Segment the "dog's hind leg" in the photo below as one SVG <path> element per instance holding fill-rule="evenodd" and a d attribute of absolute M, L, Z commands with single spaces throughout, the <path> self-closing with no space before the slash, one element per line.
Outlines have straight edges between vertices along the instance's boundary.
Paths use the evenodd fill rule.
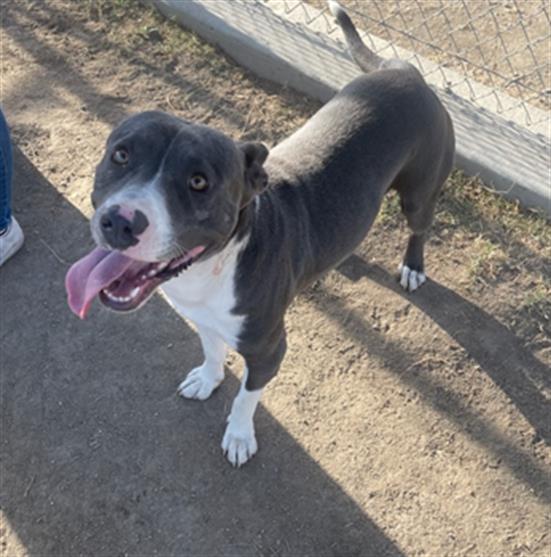
<path fill-rule="evenodd" d="M 203 349 L 205 360 L 202 365 L 190 371 L 186 378 L 180 385 L 177 390 L 182 397 L 201 400 L 209 398 L 213 391 L 217 388 L 224 378 L 224 362 L 227 352 L 227 348 L 224 342 L 215 332 L 208 328 L 201 326 L 197 326 L 198 331 Z"/>
<path fill-rule="evenodd" d="M 429 228 L 432 222 L 432 210 L 424 209 L 421 213 L 417 214 L 413 212 L 406 213 L 406 217 L 411 230 L 404 258 L 399 268 L 400 278 L 400 283 L 403 289 L 412 292 L 421 286 L 427 279 L 425 272 L 424 253 L 425 243 Z"/>
<path fill-rule="evenodd" d="M 392 186 L 399 194 L 402 212 L 405 216 L 411 231 L 405 255 L 399 269 L 399 278 L 401 286 L 406 290 L 412 292 L 422 285 L 426 280 L 424 261 L 424 247 L 433 219 L 436 204 L 441 190 L 452 169 L 454 153 L 454 138 L 451 120 L 445 115 L 448 123 L 446 135 L 442 138 L 440 143 L 444 146 L 444 150 L 439 150 L 440 145 L 434 142 L 433 148 L 429 145 L 422 160 L 417 159 L 396 178 Z M 435 155 L 440 151 L 440 156 Z"/>
<path fill-rule="evenodd" d="M 399 268 L 399 280 L 402 287 L 407 291 L 412 292 L 421 286 L 426 280 L 424 261 L 424 247 L 433 218 L 436 203 L 440 186 L 432 190 L 432 195 L 421 203 L 407 194 L 399 191 L 401 202 L 402 211 L 406 218 L 411 232 L 405 254 L 402 262 Z"/>

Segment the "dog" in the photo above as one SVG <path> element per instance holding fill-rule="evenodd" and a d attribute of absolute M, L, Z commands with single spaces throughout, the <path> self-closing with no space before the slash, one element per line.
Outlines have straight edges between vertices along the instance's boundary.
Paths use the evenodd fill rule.
<path fill-rule="evenodd" d="M 154 110 L 129 117 L 109 135 L 103 157 L 96 169 L 92 200 L 95 211 L 90 226 L 97 248 L 70 268 L 65 281 L 70 308 L 83 319 L 96 296 L 110 309 L 123 312 L 141 307 L 160 286 L 174 309 L 195 324 L 204 350 L 204 364 L 190 371 L 177 390 L 186 398 L 206 400 L 223 380 L 227 346 L 237 351 L 246 363 L 242 383 L 231 409 L 221 447 L 232 465 L 243 466 L 257 451 L 253 417 L 264 387 L 276 375 L 286 352 L 285 313 L 296 294 L 348 257 L 367 235 L 387 190 L 396 189 L 411 232 L 400 270 L 400 285 L 412 292 L 426 281 L 423 252 L 438 195 L 453 166 L 454 136 L 451 117 L 415 68 L 400 60 L 382 60 L 364 45 L 349 17 L 339 5 L 331 1 L 331 9 L 345 36 L 352 55 L 365 74 L 349 83 L 296 132 L 270 151 L 260 142 L 237 142 L 216 130 Z"/>

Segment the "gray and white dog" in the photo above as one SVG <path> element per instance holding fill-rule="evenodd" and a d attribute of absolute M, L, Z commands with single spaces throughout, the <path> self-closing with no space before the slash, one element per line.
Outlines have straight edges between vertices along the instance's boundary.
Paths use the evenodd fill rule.
<path fill-rule="evenodd" d="M 352 81 L 302 127 L 270 152 L 260 142 L 237 143 L 218 131 L 159 112 L 145 112 L 129 118 L 111 133 L 97 169 L 92 199 L 95 210 L 90 227 L 98 248 L 72 266 L 65 280 L 71 309 L 83 319 L 96 295 L 110 309 L 127 312 L 141 306 L 160 285 L 174 308 L 196 325 L 204 351 L 204 363 L 190 372 L 178 388 L 182 397 L 206 400 L 224 378 L 224 361 L 228 345 L 244 357 L 246 368 L 240 390 L 233 403 L 221 446 L 232 464 L 240 466 L 257 452 L 253 416 L 264 387 L 276 375 L 286 351 L 284 315 L 295 295 L 352 253 L 369 231 L 387 190 L 397 190 L 411 233 L 400 271 L 400 283 L 411 292 L 425 281 L 423 249 L 439 192 L 449 174 L 454 156 L 454 132 L 447 112 L 415 68 L 398 60 L 383 61 L 363 44 L 347 14 L 333 1 L 330 6 L 344 33 L 353 57 L 367 74 Z"/>

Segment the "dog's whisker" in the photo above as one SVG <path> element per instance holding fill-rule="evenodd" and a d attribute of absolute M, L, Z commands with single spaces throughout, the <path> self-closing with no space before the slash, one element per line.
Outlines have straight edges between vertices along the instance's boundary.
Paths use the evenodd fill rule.
<path fill-rule="evenodd" d="M 176 241 L 173 241 L 166 245 L 159 250 L 159 254 L 157 257 L 158 260 L 165 260 L 177 258 L 182 256 L 186 254 L 187 250 Z"/>

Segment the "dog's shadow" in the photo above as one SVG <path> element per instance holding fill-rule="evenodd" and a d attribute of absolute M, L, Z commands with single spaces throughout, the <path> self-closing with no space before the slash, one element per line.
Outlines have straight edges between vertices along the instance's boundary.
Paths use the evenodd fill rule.
<path fill-rule="evenodd" d="M 455 340 L 505 394 L 535 429 L 534 441 L 541 440 L 551 446 L 551 422 L 549 418 L 549 403 L 540 389 L 551 389 L 550 370 L 526 348 L 523 342 L 493 316 L 455 292 L 432 280 L 413 294 L 405 293 L 394 277 L 378 265 L 369 265 L 357 255 L 352 255 L 337 268 L 338 272 L 355 282 L 365 277 L 405 298 L 426 314 Z M 388 368 L 400 375 L 402 381 L 415 389 L 429 405 L 446 415 L 468 435 L 497 455 L 517 477 L 547 501 L 551 503 L 551 482 L 543 469 L 523 452 L 518 450 L 493 427 L 478 416 L 453 392 L 442 393 L 428 376 L 408 373 L 413 358 L 398 345 L 386 339 L 382 342 L 381 335 L 366 323 L 362 316 L 344 309 L 343 300 L 325 290 L 322 302 L 317 301 L 323 311 L 359 342 L 367 345 L 368 351 L 386 359 L 398 355 L 391 360 L 403 362 L 400 367 Z M 343 314 L 347 315 L 346 322 L 340 318 Z"/>

